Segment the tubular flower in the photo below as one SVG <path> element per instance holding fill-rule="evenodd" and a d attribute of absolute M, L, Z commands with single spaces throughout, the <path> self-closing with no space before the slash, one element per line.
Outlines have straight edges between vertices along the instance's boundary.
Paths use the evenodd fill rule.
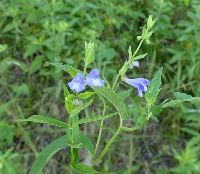
<path fill-rule="evenodd" d="M 86 79 L 86 83 L 88 86 L 95 87 L 100 87 L 104 86 L 104 80 L 101 79 L 99 74 L 99 70 L 98 69 L 94 69 L 87 75 Z"/>
<path fill-rule="evenodd" d="M 72 80 L 72 81 L 68 83 L 68 85 L 71 90 L 75 90 L 76 92 L 80 92 L 84 90 L 86 85 L 85 82 L 85 81 L 82 74 L 80 73 L 78 73 Z"/>
<path fill-rule="evenodd" d="M 138 92 L 138 96 L 143 97 L 143 92 L 147 92 L 147 87 L 150 83 L 151 82 L 147 79 L 141 78 L 130 79 L 126 77 L 124 77 L 123 81 L 128 84 L 136 88 L 137 88 Z"/>

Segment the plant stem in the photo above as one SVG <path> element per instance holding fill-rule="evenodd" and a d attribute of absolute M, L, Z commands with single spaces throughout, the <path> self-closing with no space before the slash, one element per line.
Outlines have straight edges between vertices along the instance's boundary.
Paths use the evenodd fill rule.
<path fill-rule="evenodd" d="M 141 40 L 139 44 L 132 57 L 134 58 L 135 56 L 139 50 L 143 42 L 143 40 Z"/>
<path fill-rule="evenodd" d="M 96 165 L 105 155 L 114 141 L 119 134 L 121 130 L 122 124 L 122 119 L 120 115 L 120 124 L 117 130 L 110 140 L 108 142 L 104 148 L 99 156 L 95 162 Z"/>
<path fill-rule="evenodd" d="M 72 172 L 72 168 L 71 163 L 69 167 L 70 173 L 70 174 L 74 173 Z"/>
<path fill-rule="evenodd" d="M 133 139 L 131 136 L 130 141 L 130 146 L 129 157 L 128 170 L 128 174 L 131 174 L 132 172 L 132 163 L 134 158 L 133 157 L 134 153 L 133 155 Z"/>
<path fill-rule="evenodd" d="M 152 112 L 150 110 L 151 105 L 148 104 L 148 110 L 147 108 L 148 114 L 146 118 L 148 121 L 152 115 Z"/>
<path fill-rule="evenodd" d="M 115 90 L 115 88 L 117 84 L 118 78 L 119 80 L 120 75 L 118 74 L 113 84 L 112 90 Z"/>
<path fill-rule="evenodd" d="M 102 132 L 104 119 L 101 120 L 100 128 L 97 141 L 95 148 L 95 153 L 96 155 L 97 151 L 100 141 Z M 103 111 L 103 115 L 105 115 L 106 111 L 106 104 L 104 104 Z"/>
<path fill-rule="evenodd" d="M 87 66 L 85 65 L 83 73 L 84 77 L 86 74 Z"/>

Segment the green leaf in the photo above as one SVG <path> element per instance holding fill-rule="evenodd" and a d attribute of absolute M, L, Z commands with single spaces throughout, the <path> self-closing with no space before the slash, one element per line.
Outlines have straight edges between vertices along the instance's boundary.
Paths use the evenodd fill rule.
<path fill-rule="evenodd" d="M 86 135 L 84 135 L 80 130 L 79 132 L 78 139 L 76 140 L 78 140 L 77 144 L 81 143 L 81 146 L 87 150 L 90 156 L 93 156 L 95 151 L 94 148 L 94 146 L 90 138 Z"/>
<path fill-rule="evenodd" d="M 174 92 L 174 96 L 175 96 L 177 100 L 183 100 L 192 99 L 193 97 L 192 96 L 185 93 L 178 92 Z"/>
<path fill-rule="evenodd" d="M 96 88 L 94 89 L 96 93 L 101 95 L 105 98 L 112 104 L 113 104 L 113 105 L 119 113 L 119 115 L 122 116 L 120 117 L 124 119 L 128 118 L 129 114 L 128 115 L 128 110 L 126 106 L 123 101 L 122 97 L 114 92 L 112 90 L 105 87 L 101 87 L 103 88 Z"/>
<path fill-rule="evenodd" d="M 60 63 L 51 63 L 49 64 L 57 67 L 66 72 L 70 74 L 71 77 L 75 77 L 76 75 L 76 74 L 80 71 L 76 69 L 69 65 Z"/>
<path fill-rule="evenodd" d="M 148 90 L 145 95 L 145 98 L 148 104 L 151 105 L 155 103 L 153 102 L 155 102 L 158 95 L 160 91 L 160 87 L 162 83 L 161 81 L 162 69 L 164 68 L 160 68 L 155 74 L 149 85 Z"/>
<path fill-rule="evenodd" d="M 25 83 L 23 83 L 19 85 L 12 85 L 11 87 L 14 92 L 18 95 L 29 95 L 30 91 L 29 90 L 29 86 Z"/>
<path fill-rule="evenodd" d="M 1 45 L 0 43 L 0 53 L 3 52 L 7 49 L 7 45 L 3 44 L 5 45 Z"/>
<path fill-rule="evenodd" d="M 119 75 L 122 77 L 123 77 L 128 69 L 128 64 L 129 64 L 127 60 L 119 71 Z"/>
<path fill-rule="evenodd" d="M 66 97 L 65 98 L 65 107 L 68 113 L 70 113 L 73 109 L 74 105 L 73 101 L 75 98 L 76 97 L 72 94 L 70 94 Z"/>
<path fill-rule="evenodd" d="M 134 60 L 137 60 L 145 58 L 148 53 L 144 53 L 146 54 L 139 55 L 135 57 L 134 56 Z"/>
<path fill-rule="evenodd" d="M 93 99 L 91 100 L 90 101 L 85 103 L 82 105 L 80 105 L 76 107 L 73 109 L 72 110 L 70 113 L 70 115 L 71 117 L 77 114 L 83 110 L 84 109 L 91 105 L 93 101 Z"/>
<path fill-rule="evenodd" d="M 78 96 L 79 99 L 86 99 L 90 97 L 94 94 L 96 93 L 92 92 L 83 92 L 85 93 L 80 93 Z"/>
<path fill-rule="evenodd" d="M 147 23 L 147 28 L 150 29 L 153 27 L 156 21 L 157 20 L 153 20 L 153 16 L 151 14 L 148 18 Z"/>
<path fill-rule="evenodd" d="M 118 112 L 113 113 L 104 115 L 98 115 L 90 117 L 86 117 L 79 120 L 77 122 L 75 125 L 83 124 L 97 121 L 108 118 L 112 117 L 118 114 Z"/>
<path fill-rule="evenodd" d="M 74 148 L 80 148 L 79 135 L 80 131 L 79 126 L 77 123 L 76 125 L 74 124 L 78 122 L 79 116 L 78 118 L 78 114 L 77 114 L 72 117 L 70 117 L 68 123 L 70 127 L 67 128 L 68 141 L 68 145 Z"/>
<path fill-rule="evenodd" d="M 45 57 L 43 56 L 37 56 L 33 61 L 31 64 L 31 66 L 29 68 L 29 74 L 31 75 L 32 74 L 41 68 L 42 62 L 43 62 Z"/>
<path fill-rule="evenodd" d="M 83 174 L 87 174 L 85 173 L 89 174 L 93 174 L 98 173 L 98 172 L 89 166 L 85 165 L 81 163 L 75 163 L 77 164 L 73 164 L 73 168 L 79 172 Z"/>
<path fill-rule="evenodd" d="M 12 65 L 19 66 L 17 67 L 21 68 L 21 71 L 22 69 L 25 73 L 27 70 L 26 65 L 22 62 L 17 60 L 11 59 L 10 58 L 6 60 L 5 58 L 5 62 L 4 66 L 5 68 L 6 64 L 10 66 Z M 1 66 L 0 68 L 2 68 Z"/>
<path fill-rule="evenodd" d="M 19 119 L 15 121 L 20 122 L 28 122 L 43 123 L 48 124 L 53 126 L 62 127 L 60 128 L 65 128 L 67 127 L 67 123 L 64 122 L 56 119 L 51 118 L 46 116 L 38 115 L 34 115 L 26 119 Z"/>
<path fill-rule="evenodd" d="M 65 135 L 55 140 L 45 147 L 39 154 L 33 164 L 31 170 L 29 174 L 39 174 L 42 170 L 51 157 L 58 151 L 66 147 L 67 147 L 67 136 Z"/>
<path fill-rule="evenodd" d="M 120 95 L 123 99 L 129 96 L 130 96 L 132 89 L 129 89 L 118 93 L 118 95 Z"/>
<path fill-rule="evenodd" d="M 30 56 L 38 50 L 40 46 L 35 44 L 31 44 L 27 46 L 25 54 L 26 58 L 28 56 Z"/>
<path fill-rule="evenodd" d="M 200 97 L 193 97 L 191 98 L 179 100 L 171 100 L 163 104 L 162 108 L 170 107 L 174 107 L 181 103 L 185 102 L 189 102 L 200 103 Z"/>
<path fill-rule="evenodd" d="M 182 129 L 180 130 L 194 136 L 199 136 L 199 132 L 194 130 L 194 129 L 186 127 L 179 128 Z"/>
<path fill-rule="evenodd" d="M 85 67 L 86 67 L 91 63 L 93 62 L 94 58 L 94 43 L 90 41 L 89 43 L 85 42 L 85 58 L 84 59 L 85 63 Z"/>
<path fill-rule="evenodd" d="M 69 96 L 70 94 L 70 93 L 67 88 L 64 82 L 63 84 L 63 88 L 64 96 L 65 98 Z"/>

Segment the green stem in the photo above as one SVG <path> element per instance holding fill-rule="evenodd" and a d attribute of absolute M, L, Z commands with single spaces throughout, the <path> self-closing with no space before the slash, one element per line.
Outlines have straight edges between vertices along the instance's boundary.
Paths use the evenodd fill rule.
<path fill-rule="evenodd" d="M 112 90 L 115 90 L 115 88 L 117 84 L 118 78 L 119 80 L 120 75 L 118 74 L 113 84 Z"/>
<path fill-rule="evenodd" d="M 122 124 L 122 119 L 120 115 L 120 124 L 117 130 L 110 140 L 108 142 L 104 148 L 99 156 L 95 162 L 96 165 L 105 155 L 114 141 L 119 134 L 121 130 Z"/>
<path fill-rule="evenodd" d="M 73 121 L 74 123 L 73 117 L 70 116 L 69 119 L 69 124 L 70 138 L 70 142 L 73 146 Z M 73 164 L 74 160 L 73 152 L 73 148 L 71 145 L 70 149 L 71 155 L 71 161 Z"/>
<path fill-rule="evenodd" d="M 100 128 L 97 141 L 95 148 L 95 153 L 96 155 L 97 151 L 100 141 L 102 133 L 103 127 L 104 119 L 101 120 Z M 103 111 L 103 115 L 105 115 L 106 109 L 106 104 L 104 104 Z"/>
<path fill-rule="evenodd" d="M 69 167 L 70 173 L 71 174 L 73 174 L 72 169 L 71 163 Z"/>
<path fill-rule="evenodd" d="M 141 40 L 139 44 L 132 57 L 134 58 L 139 50 L 143 42 L 143 40 Z"/>
<path fill-rule="evenodd" d="M 122 126 L 121 128 L 123 131 L 130 132 L 135 131 L 140 128 L 138 127 L 133 127 L 129 128 L 129 127 Z"/>
<path fill-rule="evenodd" d="M 87 66 L 85 65 L 83 73 L 84 77 L 86 74 Z"/>
<path fill-rule="evenodd" d="M 131 136 L 130 141 L 130 146 L 129 157 L 128 170 L 128 174 L 131 174 L 132 172 L 132 163 L 134 158 L 133 149 L 133 139 Z"/>
<path fill-rule="evenodd" d="M 152 113 L 150 109 L 151 105 L 149 103 L 148 106 L 148 110 L 147 108 L 148 114 L 146 118 L 148 121 L 152 115 Z"/>

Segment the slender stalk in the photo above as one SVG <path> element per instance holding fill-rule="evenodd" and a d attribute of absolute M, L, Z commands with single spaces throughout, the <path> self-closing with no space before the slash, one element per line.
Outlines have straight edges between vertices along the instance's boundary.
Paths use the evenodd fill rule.
<path fill-rule="evenodd" d="M 111 145 L 114 141 L 116 137 L 117 137 L 121 130 L 121 125 L 109 141 L 106 145 L 101 153 L 95 162 L 95 163 L 99 163 L 97 162 L 99 161 L 104 157 Z"/>
<path fill-rule="evenodd" d="M 95 153 L 96 155 L 97 151 L 100 141 L 102 133 L 103 127 L 104 119 L 101 120 L 100 128 L 97 141 L 95 148 Z M 105 115 L 106 111 L 106 104 L 104 104 L 103 111 L 103 115 Z"/>
<path fill-rule="evenodd" d="M 112 90 L 114 90 L 117 84 L 118 78 L 119 80 L 120 75 L 118 74 L 113 84 Z"/>
<path fill-rule="evenodd" d="M 134 153 L 133 148 L 133 137 L 131 137 L 130 140 L 130 146 L 129 157 L 128 170 L 128 174 L 132 174 L 132 164 L 134 157 L 133 151 Z"/>
<path fill-rule="evenodd" d="M 120 124 L 117 130 L 110 140 L 108 142 L 104 148 L 95 162 L 96 165 L 105 155 L 114 141 L 119 134 L 121 130 L 122 124 L 122 119 L 120 115 Z"/>
<path fill-rule="evenodd" d="M 141 46 L 143 42 L 143 40 L 141 40 L 138 46 L 133 55 L 133 59 L 135 57 Z"/>
<path fill-rule="evenodd" d="M 84 77 L 86 74 L 87 66 L 85 65 L 83 73 Z"/>
<path fill-rule="evenodd" d="M 150 110 L 151 105 L 148 104 L 147 108 L 148 107 L 147 109 L 148 113 L 148 114 L 146 118 L 148 121 L 152 115 L 152 112 Z"/>
<path fill-rule="evenodd" d="M 69 124 L 70 138 L 70 142 L 73 146 L 73 121 L 74 123 L 73 117 L 70 116 L 69 119 Z M 72 145 L 70 148 L 71 156 L 71 163 L 70 164 L 74 162 L 73 149 Z M 70 169 L 71 171 L 71 166 Z"/>
<path fill-rule="evenodd" d="M 70 173 L 71 174 L 73 174 L 71 165 L 71 163 L 69 167 Z"/>
<path fill-rule="evenodd" d="M 136 130 L 140 128 L 138 127 L 133 127 L 129 128 L 129 127 L 122 126 L 121 128 L 123 131 L 130 132 L 136 131 Z"/>

